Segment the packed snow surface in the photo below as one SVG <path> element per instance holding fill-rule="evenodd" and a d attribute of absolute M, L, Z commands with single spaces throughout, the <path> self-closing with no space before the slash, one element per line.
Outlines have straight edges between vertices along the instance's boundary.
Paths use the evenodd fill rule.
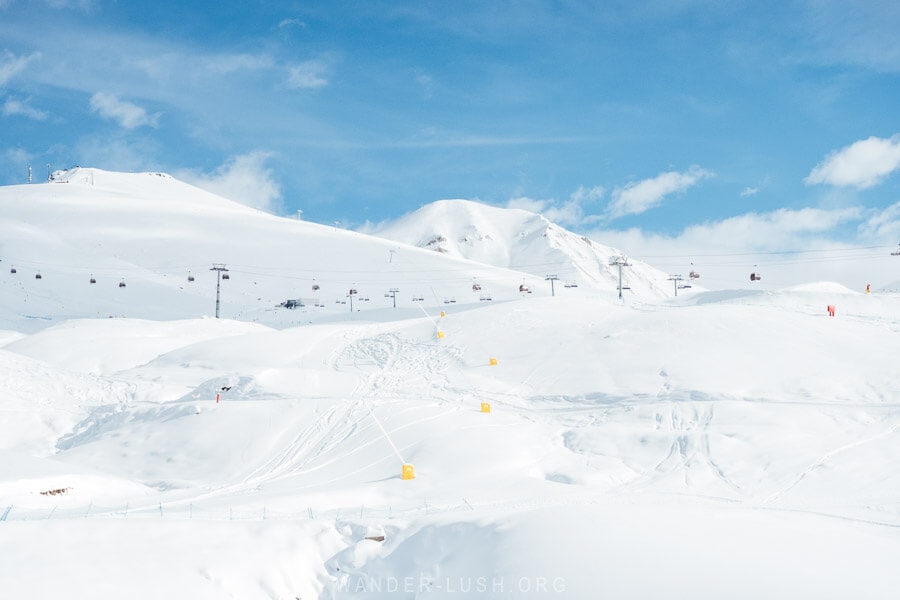
<path fill-rule="evenodd" d="M 163 174 L 128 175 L 83 169 L 60 174 L 56 183 L 1 190 L 0 359 L 0 598 L 374 599 L 379 598 L 896 598 L 900 577 L 900 294 L 860 293 L 826 282 L 783 289 L 689 290 L 675 298 L 660 297 L 651 273 L 620 298 L 604 281 L 556 289 L 523 270 L 262 214 L 196 191 Z M 318 284 L 319 299 L 290 310 L 276 300 L 311 295 Z M 518 227 L 522 216 L 497 214 L 498 229 Z M 45 201 L 68 213 L 63 220 L 44 218 Z M 230 280 L 217 282 L 212 263 L 229 265 Z M 209 315 L 220 284 L 222 318 Z M 162 241 L 156 235 L 175 228 L 189 233 Z M 529 276 L 533 294 L 517 291 Z"/>

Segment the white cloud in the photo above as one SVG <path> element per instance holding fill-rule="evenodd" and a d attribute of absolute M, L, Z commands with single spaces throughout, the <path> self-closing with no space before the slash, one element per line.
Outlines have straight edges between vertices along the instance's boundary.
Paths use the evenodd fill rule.
<path fill-rule="evenodd" d="M 80 138 L 72 152 L 78 164 L 94 166 L 105 169 L 127 172 L 139 172 L 157 168 L 153 157 L 162 154 L 162 149 L 157 142 L 147 138 L 139 139 L 106 135 L 101 133 Z"/>
<path fill-rule="evenodd" d="M 865 221 L 859 228 L 861 239 L 873 240 L 877 243 L 886 242 L 892 243 L 896 240 L 900 240 L 900 201 L 889 206 L 882 210 L 875 210 L 869 213 Z"/>
<path fill-rule="evenodd" d="M 281 200 L 281 189 L 275 180 L 273 171 L 265 164 L 272 154 L 262 151 L 257 151 L 234 157 L 211 173 L 181 172 L 175 175 L 181 179 L 208 191 L 255 208 L 275 213 Z"/>
<path fill-rule="evenodd" d="M 525 197 L 516 197 L 508 200 L 505 205 L 506 208 L 521 209 L 540 214 L 551 204 L 552 200 L 542 200 Z"/>
<path fill-rule="evenodd" d="M 571 199 L 580 203 L 589 202 L 587 203 L 594 202 L 601 199 L 605 196 L 606 191 L 603 186 L 596 186 L 591 188 L 587 188 L 580 186 L 576 191 L 571 194 Z"/>
<path fill-rule="evenodd" d="M 747 197 L 755 195 L 759 192 L 759 187 L 747 187 L 741 191 L 740 196 L 743 197 Z"/>
<path fill-rule="evenodd" d="M 824 183 L 836 186 L 853 186 L 861 189 L 876 185 L 893 172 L 900 169 L 900 136 L 895 136 L 889 139 L 874 137 L 858 141 L 829 155 L 811 171 L 804 181 L 808 185 Z"/>
<path fill-rule="evenodd" d="M 3 108 L 3 116 L 11 116 L 20 115 L 35 120 L 46 120 L 47 116 L 45 112 L 30 106 L 25 102 L 10 97 L 6 99 Z"/>
<path fill-rule="evenodd" d="M 288 87 L 294 89 L 312 89 L 324 87 L 328 84 L 328 80 L 323 76 L 327 66 L 321 61 L 315 60 L 309 60 L 294 66 L 289 69 L 289 74 L 287 82 Z"/>
<path fill-rule="evenodd" d="M 4 86 L 9 81 L 17 74 L 25 69 L 29 63 L 40 58 L 42 54 L 35 52 L 27 56 L 18 56 L 8 51 L 4 51 L 0 56 L 0 86 Z"/>
<path fill-rule="evenodd" d="M 536 199 L 525 197 L 517 197 L 509 199 L 505 204 L 505 208 L 517 208 L 540 214 L 552 222 L 566 227 L 582 225 L 588 222 L 596 221 L 598 218 L 594 216 L 585 216 L 583 205 L 601 199 L 605 194 L 605 188 L 598 186 L 587 188 L 581 186 L 571 194 L 569 200 L 561 203 L 554 199 Z"/>
<path fill-rule="evenodd" d="M 628 215 L 642 213 L 660 204 L 665 196 L 677 192 L 681 192 L 695 185 L 702 179 L 713 177 L 712 173 L 697 166 L 693 166 L 686 172 L 665 172 L 653 178 L 644 180 L 615 189 L 612 194 L 612 201 L 607 208 L 607 216 L 612 219 Z"/>
<path fill-rule="evenodd" d="M 92 110 L 105 118 L 117 121 L 124 129 L 133 129 L 143 126 L 156 127 L 160 114 L 149 115 L 145 109 L 130 102 L 120 100 L 117 96 L 103 92 L 97 92 L 90 98 L 90 105 Z"/>
<path fill-rule="evenodd" d="M 10 148 L 2 152 L 2 158 L 8 162 L 23 165 L 31 162 L 33 158 L 31 154 L 25 150 L 20 148 Z"/>
<path fill-rule="evenodd" d="M 872 256 L 886 255 L 886 251 L 869 249 L 875 245 L 890 245 L 900 230 L 900 202 L 884 212 L 871 213 L 859 207 L 829 210 L 816 208 L 780 209 L 766 213 L 749 213 L 689 226 L 675 236 L 658 235 L 635 228 L 627 230 L 600 229 L 588 232 L 588 237 L 604 244 L 623 249 L 628 255 L 669 273 L 686 275 L 692 267 L 702 274 L 697 286 L 707 284 L 711 288 L 739 288 L 749 284 L 748 274 L 757 264 L 767 286 L 784 286 L 813 281 L 845 281 L 862 291 L 866 283 L 888 283 L 890 275 L 884 272 L 883 263 L 871 260 Z M 846 233 L 855 229 L 857 235 L 848 239 Z"/>
<path fill-rule="evenodd" d="M 302 29 L 304 29 L 307 27 L 306 23 L 299 19 L 293 18 L 286 18 L 279 22 L 278 28 L 295 27 Z"/>

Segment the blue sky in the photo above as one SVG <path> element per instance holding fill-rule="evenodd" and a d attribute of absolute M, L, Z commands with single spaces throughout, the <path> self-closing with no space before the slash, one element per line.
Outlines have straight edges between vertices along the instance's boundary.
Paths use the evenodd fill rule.
<path fill-rule="evenodd" d="M 562 225 L 670 270 L 695 262 L 718 265 L 743 279 L 759 263 L 790 284 L 809 272 L 853 286 L 900 280 L 900 260 L 888 254 L 900 241 L 900 6 L 892 1 L 740 1 L 685 0 L 582 2 L 533 0 L 486 2 L 371 1 L 359 2 L 225 1 L 210 3 L 85 0 L 0 0 L 0 184 L 24 183 L 31 163 L 36 181 L 46 178 L 46 169 L 79 165 L 126 171 L 160 170 L 274 213 L 355 228 L 392 219 L 437 199 L 463 198 L 536 210 Z"/>

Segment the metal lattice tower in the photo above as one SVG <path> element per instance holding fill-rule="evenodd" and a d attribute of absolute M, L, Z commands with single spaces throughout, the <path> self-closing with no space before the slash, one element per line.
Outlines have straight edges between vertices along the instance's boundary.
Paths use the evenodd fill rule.
<path fill-rule="evenodd" d="M 213 267 L 209 270 L 217 271 L 216 299 L 215 310 L 215 318 L 219 319 L 220 309 L 220 284 L 223 272 L 227 273 L 228 271 L 224 264 L 219 264 L 213 263 Z"/>

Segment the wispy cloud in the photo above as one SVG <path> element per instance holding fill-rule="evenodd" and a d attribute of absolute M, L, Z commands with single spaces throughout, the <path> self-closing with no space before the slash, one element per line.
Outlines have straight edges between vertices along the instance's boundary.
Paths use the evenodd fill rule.
<path fill-rule="evenodd" d="M 143 126 L 156 127 L 160 114 L 148 114 L 144 108 L 130 102 L 121 100 L 115 95 L 103 92 L 97 92 L 90 99 L 90 108 L 102 117 L 116 121 L 122 127 L 126 129 L 133 129 Z"/>
<path fill-rule="evenodd" d="M 607 216 L 612 219 L 628 215 L 642 213 L 660 204 L 666 196 L 677 192 L 681 192 L 695 185 L 700 181 L 713 176 L 711 172 L 694 165 L 687 172 L 665 172 L 653 178 L 647 179 L 615 189 L 612 194 L 612 201 L 607 208 Z"/>
<path fill-rule="evenodd" d="M 252 207 L 274 213 L 278 211 L 281 198 L 281 189 L 275 178 L 273 170 L 266 165 L 271 153 L 263 151 L 255 151 L 250 153 L 234 157 L 210 173 L 201 173 L 189 171 L 184 171 L 174 174 L 179 178 L 208 191 Z"/>
<path fill-rule="evenodd" d="M 305 29 L 307 26 L 305 22 L 299 19 L 295 18 L 286 18 L 281 20 L 278 24 L 278 28 L 296 28 Z"/>
<path fill-rule="evenodd" d="M 139 172 L 157 168 L 157 161 L 152 157 L 162 154 L 160 144 L 150 137 L 133 135 L 133 134 L 111 135 L 99 131 L 94 134 L 79 139 L 72 151 L 72 156 L 76 158 L 77 164 L 95 166 L 106 169 L 129 172 Z"/>
<path fill-rule="evenodd" d="M 862 258 L 871 255 L 873 251 L 858 248 L 890 243 L 900 228 L 900 203 L 892 209 L 876 213 L 857 207 L 830 210 L 817 208 L 783 209 L 760 213 L 752 212 L 689 226 L 674 236 L 657 234 L 636 228 L 626 230 L 602 229 L 588 232 L 589 237 L 611 246 L 628 249 L 630 256 L 672 273 L 681 273 L 693 267 L 701 273 L 700 285 L 708 284 L 715 288 L 747 285 L 749 270 L 758 263 L 767 283 L 773 285 L 789 285 L 807 281 L 855 281 L 876 283 L 885 279 L 883 266 Z"/>
<path fill-rule="evenodd" d="M 3 116 L 23 116 L 34 120 L 41 121 L 46 120 L 47 116 L 46 112 L 40 110 L 29 106 L 26 102 L 10 97 L 4 102 L 3 109 Z"/>
<path fill-rule="evenodd" d="M 531 198 L 522 196 L 509 199 L 504 206 L 506 208 L 524 210 L 540 214 L 554 201 L 550 200 L 544 200 Z"/>
<path fill-rule="evenodd" d="M 567 227 L 575 227 L 595 222 L 600 219 L 595 215 L 586 215 L 585 205 L 595 202 L 603 198 L 606 192 L 603 186 L 588 188 L 581 186 L 571 194 L 568 200 L 561 202 L 555 199 L 535 199 L 521 196 L 512 198 L 503 205 L 508 208 L 518 208 L 540 214 L 552 222 Z"/>
<path fill-rule="evenodd" d="M 850 186 L 862 189 L 874 186 L 892 173 L 900 168 L 900 135 L 896 135 L 889 139 L 874 137 L 858 141 L 830 154 L 803 180 L 808 185 L 825 183 L 836 186 Z"/>
<path fill-rule="evenodd" d="M 816 0 L 803 6 L 794 25 L 799 28 L 797 38 L 804 40 L 796 58 L 812 64 L 833 64 L 858 66 L 878 72 L 897 73 L 900 69 L 900 42 L 896 33 L 900 24 L 900 9 L 896 2 L 869 2 L 862 4 L 849 3 L 838 0 Z"/>
<path fill-rule="evenodd" d="M 327 70 L 327 66 L 322 60 L 309 60 L 290 67 L 288 77 L 286 84 L 290 89 L 314 89 L 324 87 L 328 85 L 328 81 L 324 74 Z"/>
<path fill-rule="evenodd" d="M 24 165 L 30 162 L 33 158 L 32 154 L 21 148 L 9 148 L 0 153 L 3 159 L 11 163 L 19 165 Z"/>
<path fill-rule="evenodd" d="M 55 9 L 66 9 L 71 8 L 86 11 L 91 10 L 97 4 L 96 0 L 44 0 L 44 3 L 48 6 Z"/>
<path fill-rule="evenodd" d="M 42 4 L 52 9 L 67 9 L 71 8 L 83 11 L 90 11 L 96 4 L 98 0 L 41 0 L 38 2 L 34 0 L 29 0 L 23 4 Z M 0 0 L 0 10 L 11 7 L 16 4 L 17 0 Z"/>
<path fill-rule="evenodd" d="M 860 227 L 860 236 L 865 239 L 891 242 L 895 240 L 900 240 L 900 202 L 897 202 L 881 210 L 876 209 L 869 212 L 865 221 Z"/>
<path fill-rule="evenodd" d="M 747 197 L 755 195 L 759 192 L 759 187 L 747 187 L 739 193 L 741 197 Z"/>
<path fill-rule="evenodd" d="M 236 53 L 238 54 L 217 54 L 201 57 L 199 61 L 204 69 L 216 74 L 231 74 L 240 71 L 258 71 L 271 69 L 274 65 L 274 60 L 270 55 L 262 54 Z"/>
<path fill-rule="evenodd" d="M 435 86 L 435 81 L 433 76 L 424 72 L 417 72 L 415 75 L 415 80 L 422 92 L 424 98 L 428 99 L 433 98 Z"/>
<path fill-rule="evenodd" d="M 25 69 L 29 63 L 40 58 L 41 52 L 34 52 L 26 56 L 18 56 L 7 50 L 0 55 L 0 86 L 4 86 L 16 75 Z"/>

